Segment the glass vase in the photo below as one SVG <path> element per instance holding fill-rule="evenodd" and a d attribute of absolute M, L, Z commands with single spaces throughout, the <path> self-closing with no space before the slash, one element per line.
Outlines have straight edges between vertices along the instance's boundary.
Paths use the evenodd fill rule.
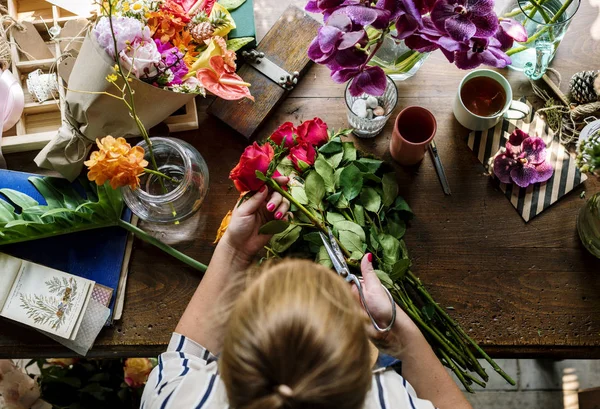
<path fill-rule="evenodd" d="M 600 258 L 600 192 L 598 192 L 588 200 L 585 206 L 580 211 L 577 220 L 577 227 L 580 238 L 583 244 L 590 253 L 599 258 Z"/>
<path fill-rule="evenodd" d="M 389 36 L 386 36 L 380 48 L 369 63 L 369 65 L 373 65 L 380 66 L 388 76 L 389 76 L 395 81 L 403 81 L 414 76 L 425 61 L 429 57 L 430 53 L 422 53 L 410 49 L 405 45 L 404 41 L 399 41 L 395 40 Z"/>
<path fill-rule="evenodd" d="M 136 190 L 129 187 L 122 188 L 123 197 L 126 204 L 140 219 L 152 222 L 165 223 L 172 223 L 184 220 L 198 211 L 208 191 L 209 177 L 207 165 L 198 151 L 191 145 L 181 140 L 175 138 L 151 137 L 153 151 L 158 171 L 164 174 L 169 178 L 162 177 L 149 173 L 145 173 L 140 176 L 140 186 Z M 153 169 L 150 153 L 146 141 L 142 141 L 136 146 L 141 146 L 146 153 L 145 158 L 149 163 L 148 168 Z"/>
<path fill-rule="evenodd" d="M 554 56 L 560 43 L 564 36 L 573 17 L 578 10 L 581 0 L 511 0 L 500 17 L 515 19 L 524 26 L 528 35 L 528 41 L 521 43 L 515 42 L 513 47 L 506 53 L 511 57 L 512 63 L 510 67 L 523 72 L 531 79 L 538 80 L 543 76 Z"/>

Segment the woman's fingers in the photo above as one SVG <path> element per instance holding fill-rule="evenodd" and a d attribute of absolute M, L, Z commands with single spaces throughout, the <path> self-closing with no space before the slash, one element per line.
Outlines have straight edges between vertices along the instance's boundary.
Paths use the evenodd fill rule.
<path fill-rule="evenodd" d="M 289 181 L 289 177 L 285 176 L 278 176 L 272 178 L 281 186 L 282 186 L 286 185 Z"/>
<path fill-rule="evenodd" d="M 371 253 L 367 253 L 363 258 L 361 262 L 361 270 L 365 285 L 367 289 L 371 289 L 378 288 L 381 284 L 381 283 L 374 270 L 372 262 L 373 255 Z"/>
<path fill-rule="evenodd" d="M 274 218 L 278 220 L 283 219 L 288 211 L 290 206 L 290 202 L 287 199 L 283 198 L 280 204 L 274 212 Z"/>
<path fill-rule="evenodd" d="M 234 209 L 234 213 L 237 213 L 241 216 L 246 216 L 255 213 L 265 201 L 268 194 L 268 190 L 266 186 L 263 186 L 263 188 L 248 199 L 243 202 L 240 206 L 238 206 Z"/>
<path fill-rule="evenodd" d="M 273 192 L 266 205 L 266 208 L 269 212 L 274 213 L 278 207 L 282 204 L 283 198 L 281 194 L 277 192 Z"/>

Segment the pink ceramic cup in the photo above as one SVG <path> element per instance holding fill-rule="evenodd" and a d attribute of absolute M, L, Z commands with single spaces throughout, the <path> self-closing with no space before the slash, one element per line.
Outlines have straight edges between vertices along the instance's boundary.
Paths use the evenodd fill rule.
<path fill-rule="evenodd" d="M 403 109 L 396 118 L 392 136 L 390 143 L 390 152 L 393 158 L 402 165 L 414 165 L 420 162 L 423 158 L 427 150 L 430 143 L 434 137 L 437 129 L 437 125 L 434 115 L 428 110 L 418 106 L 410 106 Z"/>

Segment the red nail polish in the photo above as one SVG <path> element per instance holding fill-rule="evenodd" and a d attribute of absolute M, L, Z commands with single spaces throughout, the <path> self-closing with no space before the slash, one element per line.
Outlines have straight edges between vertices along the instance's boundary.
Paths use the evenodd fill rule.
<path fill-rule="evenodd" d="M 367 256 L 368 261 L 371 262 L 372 262 L 373 258 L 373 257 L 372 253 L 368 253 Z"/>
<path fill-rule="evenodd" d="M 284 215 L 280 212 L 277 212 L 274 217 L 276 218 L 274 219 L 282 219 L 280 218 Z"/>
<path fill-rule="evenodd" d="M 268 211 L 273 211 L 275 207 L 276 206 L 272 203 L 268 203 L 266 207 Z"/>
<path fill-rule="evenodd" d="M 263 186 L 260 190 L 259 192 L 262 193 L 268 188 L 266 187 L 268 186 L 264 185 Z"/>

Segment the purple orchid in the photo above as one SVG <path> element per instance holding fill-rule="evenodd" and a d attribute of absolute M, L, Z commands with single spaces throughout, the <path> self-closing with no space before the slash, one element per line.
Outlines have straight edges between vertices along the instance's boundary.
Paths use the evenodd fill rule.
<path fill-rule="evenodd" d="M 343 83 L 351 79 L 352 81 L 348 89 L 352 96 L 358 96 L 364 93 L 375 96 L 381 96 L 385 91 L 387 81 L 385 73 L 380 67 L 374 66 L 361 67 L 344 69 L 332 73 L 332 79 L 336 82 Z"/>
<path fill-rule="evenodd" d="M 399 40 L 403 40 L 417 31 L 418 28 L 422 26 L 422 12 L 412 0 L 379 0 L 375 6 L 379 9 L 388 10 L 390 13 L 389 20 L 395 23 L 397 34 L 393 37 Z"/>
<path fill-rule="evenodd" d="M 431 17 L 434 24 L 440 31 L 445 32 L 454 40 L 461 42 L 465 42 L 473 37 L 486 38 L 493 36 L 496 32 L 499 25 L 498 18 L 493 10 L 494 4 L 494 0 L 437 0 L 431 12 Z"/>
<path fill-rule="evenodd" d="M 168 86 L 181 84 L 183 82 L 183 78 L 189 71 L 184 59 L 184 55 L 177 47 L 173 47 L 170 43 L 162 43 L 160 39 L 154 39 L 158 51 L 161 55 L 160 71 L 163 73 L 163 81 Z"/>
<path fill-rule="evenodd" d="M 367 57 L 364 52 L 357 50 L 355 45 L 366 38 L 366 32 L 362 28 L 352 32 L 353 25 L 349 17 L 344 14 L 334 14 L 328 19 L 327 24 L 320 28 L 318 34 L 309 47 L 308 51 L 308 55 L 310 59 L 320 64 L 331 65 L 330 68 L 336 70 L 347 67 L 355 67 L 364 63 Z"/>
<path fill-rule="evenodd" d="M 553 174 L 554 170 L 551 164 L 546 161 L 547 152 L 545 143 L 541 138 L 529 135 L 517 128 L 510 136 L 505 145 L 505 151 L 496 156 L 493 163 L 493 169 L 494 173 L 502 183 L 514 183 L 520 187 L 524 188 L 534 183 L 539 183 L 547 181 Z"/>
<path fill-rule="evenodd" d="M 319 13 L 324 14 L 328 16 L 329 15 L 343 4 L 345 0 L 310 0 L 305 7 L 306 11 L 314 13 Z"/>

